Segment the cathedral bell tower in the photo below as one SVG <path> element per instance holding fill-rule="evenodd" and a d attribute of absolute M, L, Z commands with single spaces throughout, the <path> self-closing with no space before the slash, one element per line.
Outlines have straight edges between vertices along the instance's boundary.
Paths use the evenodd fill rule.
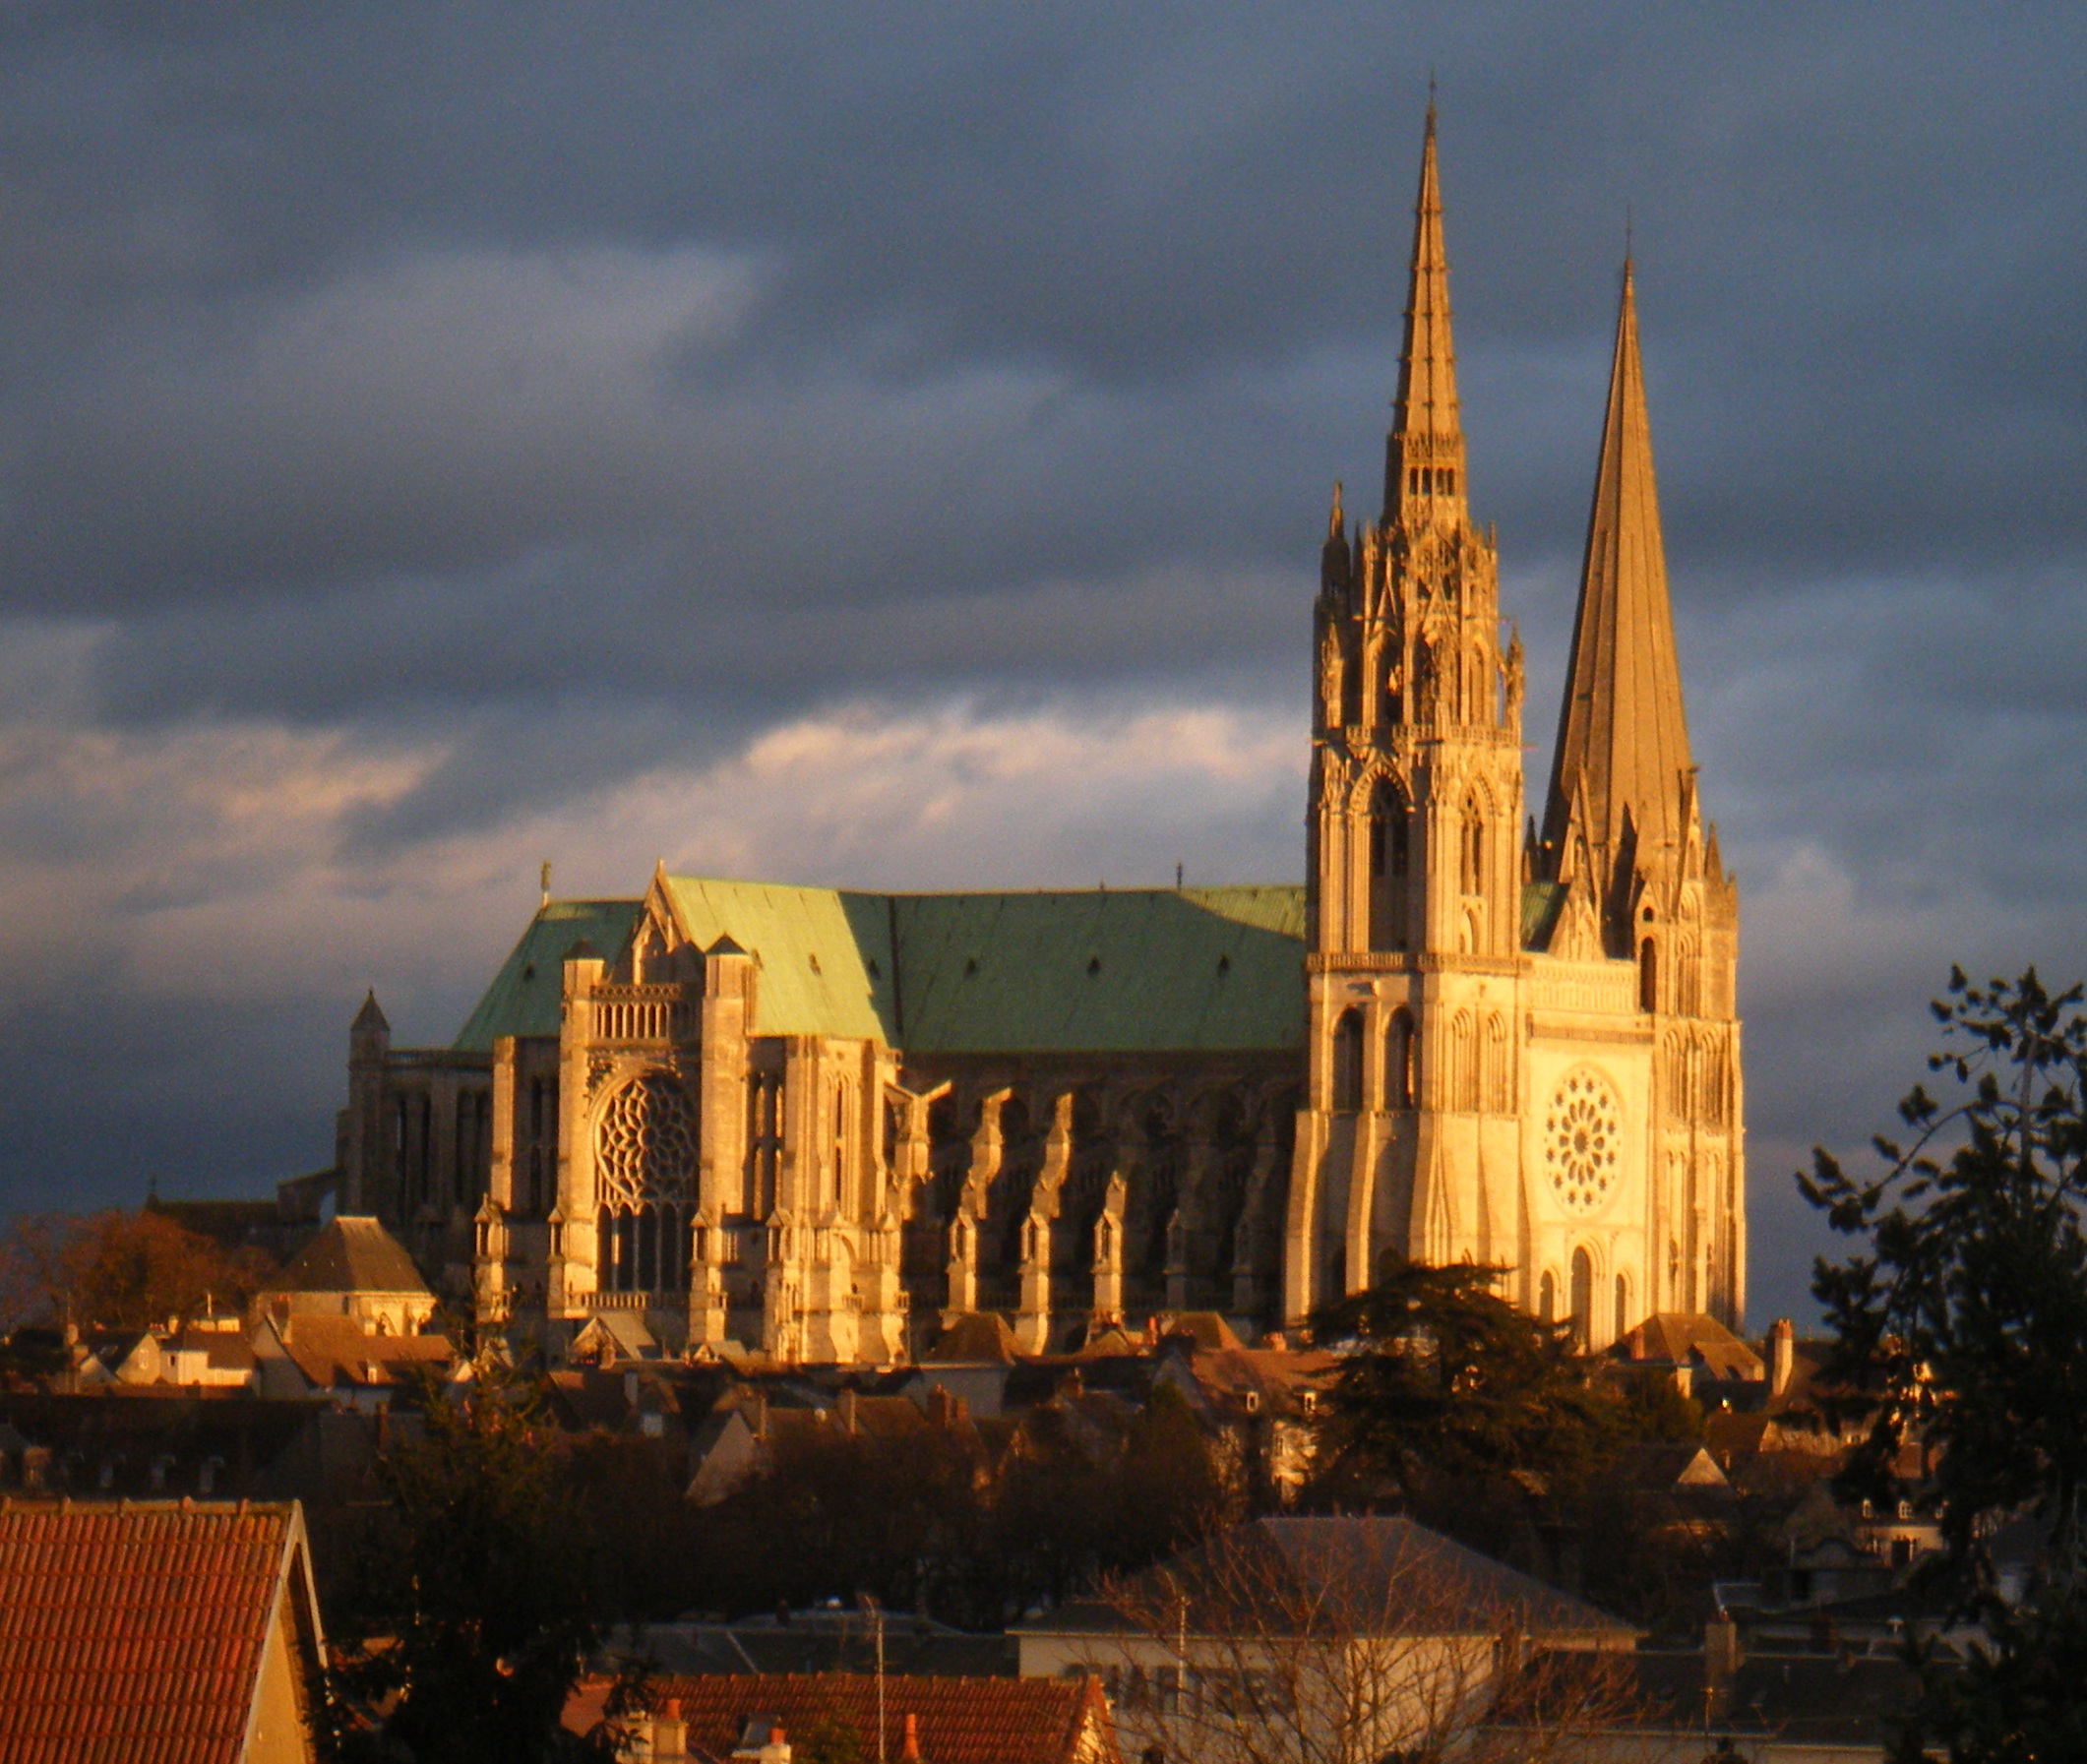
<path fill-rule="evenodd" d="M 1513 1259 L 1516 1066 L 1509 1039 L 1521 940 L 1521 657 L 1518 638 L 1503 646 L 1493 536 L 1472 525 L 1456 384 L 1432 104 L 1424 142 L 1394 418 L 1387 440 L 1382 512 L 1376 522 L 1349 530 L 1335 487 L 1315 618 L 1317 671 L 1308 826 L 1308 1080 L 1291 1187 L 1285 1302 L 1289 1316 L 1371 1284 L 1386 1251 L 1428 1260 Z"/>

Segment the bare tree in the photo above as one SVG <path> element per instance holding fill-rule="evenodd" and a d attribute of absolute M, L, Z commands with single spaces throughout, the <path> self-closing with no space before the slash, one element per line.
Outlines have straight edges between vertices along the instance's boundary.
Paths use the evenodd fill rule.
<path fill-rule="evenodd" d="M 1597 1733 L 1629 1715 L 1628 1654 L 1635 1637 L 1627 1627 L 1402 1518 L 1266 1519 L 1237 1528 L 1152 1571 L 1107 1584 L 1092 1603 L 1066 1611 L 1061 1669 L 1094 1671 L 1108 1688 L 1126 1757 L 1215 1764 L 1425 1764 L 1447 1757 L 1567 1761 L 1589 1750 Z M 1511 1728 L 1492 1736 L 1481 1730 L 1502 1691 L 1510 1690 Z"/>

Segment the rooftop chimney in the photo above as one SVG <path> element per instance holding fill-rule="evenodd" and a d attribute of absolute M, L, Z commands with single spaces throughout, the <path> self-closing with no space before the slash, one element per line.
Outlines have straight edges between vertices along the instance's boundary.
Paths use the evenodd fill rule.
<path fill-rule="evenodd" d="M 1775 1319 L 1771 1326 L 1768 1342 L 1768 1378 L 1770 1399 L 1780 1399 L 1788 1389 L 1794 1373 L 1795 1326 L 1789 1317 Z"/>
<path fill-rule="evenodd" d="M 919 1750 L 917 1720 L 917 1715 L 909 1711 L 904 1717 L 902 1750 L 900 1756 L 900 1764 L 921 1764 L 921 1754 Z"/>
<path fill-rule="evenodd" d="M 652 1718 L 651 1764 L 682 1764 L 687 1757 L 686 1729 L 678 1699 L 667 1699 Z"/>

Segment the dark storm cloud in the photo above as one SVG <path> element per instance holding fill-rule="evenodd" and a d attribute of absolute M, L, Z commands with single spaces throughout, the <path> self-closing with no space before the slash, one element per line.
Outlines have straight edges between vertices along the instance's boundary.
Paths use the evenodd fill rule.
<path fill-rule="evenodd" d="M 1375 506 L 1426 75 L 1440 76 L 1452 280 L 1478 515 L 1499 520 L 1506 603 L 1531 646 L 1531 794 L 1540 790 L 1600 416 L 1626 211 L 1632 212 L 1652 419 L 1696 759 L 1745 890 L 1756 1188 L 1809 1137 L 1859 1138 L 1918 1053 L 1917 1006 L 1951 957 L 2082 967 L 2081 862 L 2087 370 L 2077 312 L 2087 229 L 2087 128 L 2075 92 L 2087 23 L 2074 8 L 1268 7 L 742 9 L 625 5 L 582 17 L 555 7 L 18 9 L 0 17 L 0 606 L 27 660 L 0 666 L 0 810 L 14 854 L 52 886 L 62 861 L 134 864 L 151 902 L 155 819 L 98 777 L 150 778 L 153 745 L 208 756 L 251 726 L 352 870 L 578 803 L 661 765 L 712 766 L 787 720 L 839 700 L 1051 705 L 1083 691 L 1297 709 L 1312 566 L 1329 479 Z M 251 1131 L 232 1054 L 206 1093 L 227 1147 L 311 1144 L 305 1095 Z M 139 1071 L 136 1134 L 152 1135 L 164 1075 L 144 1033 L 72 1048 L 87 1072 Z M 257 965 L 227 1048 L 319 1004 Z M 84 938 L 72 971 L 90 993 L 125 986 Z M 57 1092 L 17 1123 L 23 1143 L 56 1143 Z M 168 888 L 206 895 L 218 870 L 191 865 Z M 117 1166 L 83 1147 L 80 1181 Z"/>

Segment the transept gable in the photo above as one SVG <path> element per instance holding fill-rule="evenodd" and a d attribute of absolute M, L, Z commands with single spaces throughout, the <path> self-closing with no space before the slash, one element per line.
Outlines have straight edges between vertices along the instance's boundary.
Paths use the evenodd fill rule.
<path fill-rule="evenodd" d="M 549 900 L 539 908 L 453 1042 L 453 1052 L 489 1054 L 497 1037 L 556 1037 L 560 1026 L 563 997 L 563 963 L 569 950 L 583 941 L 604 956 L 615 956 L 626 947 L 643 907 L 643 900 L 635 899 Z"/>

